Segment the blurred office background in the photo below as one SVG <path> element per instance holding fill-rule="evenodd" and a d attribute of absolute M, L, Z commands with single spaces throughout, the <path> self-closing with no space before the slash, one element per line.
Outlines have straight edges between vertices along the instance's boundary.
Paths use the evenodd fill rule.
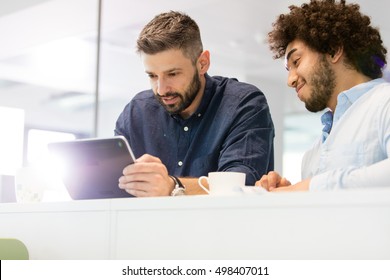
<path fill-rule="evenodd" d="M 295 92 L 286 85 L 287 72 L 281 60 L 273 60 L 266 41 L 266 36 L 278 14 L 287 12 L 290 4 L 300 5 L 303 0 L 279 0 L 275 1 L 257 0 L 203 0 L 193 1 L 171 0 L 100 0 L 0 0 L 0 168 L 1 184 L 8 184 L 18 167 L 46 161 L 46 146 L 48 142 L 79 138 L 112 136 L 116 119 L 123 108 L 138 91 L 150 87 L 139 57 L 135 52 L 135 41 L 142 27 L 156 14 L 170 10 L 179 10 L 187 13 L 197 21 L 200 27 L 205 48 L 211 51 L 211 64 L 209 75 L 224 75 L 257 85 L 267 96 L 276 129 L 275 148 L 276 170 L 283 170 L 284 175 L 294 182 L 300 178 L 300 162 L 303 153 L 321 132 L 320 114 L 307 113 L 304 106 L 297 98 Z M 374 26 L 380 26 L 385 44 L 389 46 L 390 32 L 386 19 L 390 6 L 390 2 L 379 2 L 373 5 L 367 0 L 357 0 L 363 11 L 371 15 Z"/>

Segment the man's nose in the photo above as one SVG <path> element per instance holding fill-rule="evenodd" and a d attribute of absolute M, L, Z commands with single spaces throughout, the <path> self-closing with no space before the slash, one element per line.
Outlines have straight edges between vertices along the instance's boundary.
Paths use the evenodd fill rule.
<path fill-rule="evenodd" d="M 168 84 L 164 78 L 159 78 L 156 84 L 156 91 L 158 94 L 163 96 L 164 95 L 168 92 L 170 91 L 170 89 L 168 85 Z"/>
<path fill-rule="evenodd" d="M 290 69 L 288 73 L 287 83 L 289 87 L 296 87 L 297 85 L 298 75 L 297 77 L 296 70 L 294 69 Z"/>

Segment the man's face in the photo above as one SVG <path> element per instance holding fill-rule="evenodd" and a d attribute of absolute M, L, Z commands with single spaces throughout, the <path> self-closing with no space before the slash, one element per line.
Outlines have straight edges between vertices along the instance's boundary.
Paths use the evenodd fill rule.
<path fill-rule="evenodd" d="M 289 44 L 286 50 L 286 67 L 289 72 L 288 79 L 288 85 L 295 88 L 298 96 L 308 110 L 312 112 L 317 112 L 322 110 L 329 106 L 330 99 L 335 90 L 336 82 L 335 74 L 330 64 L 327 60 L 325 55 L 312 51 L 302 42 L 302 41 L 296 40 Z"/>
<path fill-rule="evenodd" d="M 198 93 L 201 87 L 200 77 L 196 67 L 192 64 L 191 60 L 183 55 L 182 51 L 178 50 L 168 50 L 163 52 L 152 55 L 144 54 L 141 55 L 145 68 L 146 72 L 149 76 L 150 82 L 155 96 L 162 106 L 171 114 L 179 114 L 184 112 L 191 105 Z"/>

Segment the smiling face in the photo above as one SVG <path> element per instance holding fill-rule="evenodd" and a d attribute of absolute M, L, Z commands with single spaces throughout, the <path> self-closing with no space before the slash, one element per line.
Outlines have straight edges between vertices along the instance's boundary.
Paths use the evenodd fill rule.
<path fill-rule="evenodd" d="M 142 53 L 141 56 L 146 72 L 149 77 L 152 89 L 157 99 L 164 108 L 171 114 L 179 114 L 186 118 L 193 113 L 197 108 L 203 94 L 204 82 L 204 71 L 192 63 L 191 59 L 183 55 L 183 51 L 174 49 L 161 52 L 151 55 Z M 201 57 L 204 56 L 202 52 Z"/>
<path fill-rule="evenodd" d="M 335 73 L 325 54 L 321 54 L 313 51 L 306 46 L 302 41 L 294 40 L 288 46 L 286 50 L 286 67 L 289 72 L 288 79 L 288 85 L 295 88 L 300 100 L 305 103 L 305 107 L 312 112 L 317 112 L 322 110 L 329 106 L 330 101 L 336 87 L 336 80 Z"/>

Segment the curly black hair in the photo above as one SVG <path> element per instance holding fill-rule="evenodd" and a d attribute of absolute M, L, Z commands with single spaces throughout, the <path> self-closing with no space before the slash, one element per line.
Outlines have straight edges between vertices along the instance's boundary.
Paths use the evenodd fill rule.
<path fill-rule="evenodd" d="M 346 62 L 359 72 L 373 79 L 382 77 L 382 70 L 386 63 L 386 55 L 387 51 L 383 44 L 380 34 L 379 29 L 372 27 L 370 18 L 359 11 L 360 7 L 358 4 L 346 4 L 346 0 L 342 0 L 338 3 L 334 0 L 310 0 L 310 3 L 303 4 L 299 7 L 294 5 L 289 6 L 290 13 L 286 14 L 281 14 L 273 24 L 273 30 L 268 33 L 268 42 L 275 59 L 283 57 L 286 51 L 287 45 L 295 39 L 301 40 L 312 49 L 321 53 L 334 55 L 341 47 L 346 55 Z"/>

